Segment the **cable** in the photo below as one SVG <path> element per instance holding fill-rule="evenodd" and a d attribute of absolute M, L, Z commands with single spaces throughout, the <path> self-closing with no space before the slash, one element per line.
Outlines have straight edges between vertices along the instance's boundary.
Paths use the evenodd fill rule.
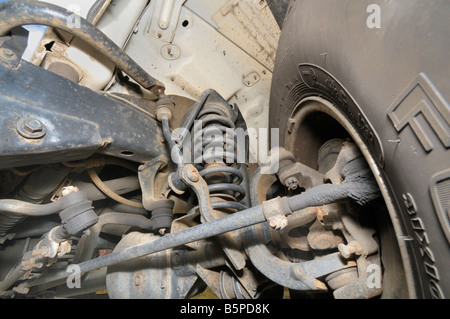
<path fill-rule="evenodd" d="M 143 208 L 143 204 L 129 200 L 121 196 L 114 192 L 109 188 L 103 182 L 99 177 L 94 168 L 89 168 L 87 171 L 91 179 L 96 186 L 106 195 L 112 199 L 118 202 L 132 207 L 139 208 Z"/>

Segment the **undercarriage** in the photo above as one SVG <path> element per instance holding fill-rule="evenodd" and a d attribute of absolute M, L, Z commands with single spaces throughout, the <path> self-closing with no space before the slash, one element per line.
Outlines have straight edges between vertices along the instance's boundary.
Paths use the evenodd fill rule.
<path fill-rule="evenodd" d="M 136 1 L 136 7 L 124 6 L 127 1 L 94 1 L 84 19 L 59 6 L 37 1 L 9 1 L 0 4 L 0 128 L 2 137 L 0 159 L 0 298 L 81 298 L 93 295 L 114 298 L 182 299 L 198 296 L 207 289 L 219 298 L 232 299 L 332 297 L 340 299 L 392 297 L 399 293 L 394 283 L 399 271 L 385 266 L 398 259 L 388 218 L 389 202 L 374 157 L 364 144 L 364 136 L 329 111 L 303 136 L 294 117 L 287 128 L 269 127 L 267 115 L 270 80 L 274 62 L 273 56 L 280 30 L 274 15 L 265 1 L 222 2 L 222 18 L 202 15 L 198 1 L 155 1 Z M 251 14 L 263 16 L 270 15 L 266 27 L 248 22 L 240 29 L 255 35 L 257 49 L 246 48 L 228 31 L 228 17 L 240 21 Z M 200 40 L 190 49 L 188 44 L 197 27 L 203 25 L 204 46 L 239 69 L 239 61 L 249 60 L 242 68 L 255 64 L 239 74 L 201 50 Z M 30 45 L 24 25 L 47 25 L 29 61 L 23 56 Z M 107 36 L 101 26 L 115 10 L 126 11 L 130 20 L 116 24 L 113 34 Z M 300 155 L 295 150 L 297 141 L 305 142 L 312 135 L 315 146 Z M 311 96 L 307 101 L 313 110 L 323 110 L 329 102 Z M 291 139 L 283 145 L 276 143 L 280 130 L 287 131 Z M 196 49 L 203 53 L 190 60 L 187 51 Z M 206 23 L 219 25 L 220 35 Z M 224 42 L 213 40 L 226 35 Z M 282 1 L 277 4 L 287 10 Z"/>

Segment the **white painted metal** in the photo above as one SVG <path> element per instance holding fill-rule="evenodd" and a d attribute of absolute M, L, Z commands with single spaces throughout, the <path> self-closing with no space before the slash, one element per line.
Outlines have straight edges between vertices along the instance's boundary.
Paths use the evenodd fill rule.
<path fill-rule="evenodd" d="M 75 39 L 66 51 L 67 57 L 70 60 L 80 68 L 83 76 L 79 84 L 95 90 L 103 90 L 111 80 L 114 70 L 114 66 L 93 48 L 87 47 L 82 41 Z M 133 5 L 130 5 L 130 1 L 126 0 L 113 0 L 99 21 L 97 27 L 119 46 L 123 47 L 129 35 L 133 32 L 136 22 L 147 4 L 147 0 L 133 0 Z"/>
<path fill-rule="evenodd" d="M 178 21 L 172 39 L 163 35 L 159 37 L 154 35 L 154 21 L 160 21 L 159 16 L 161 11 L 156 9 L 157 0 L 154 6 L 150 6 L 140 22 L 138 30 L 129 41 L 126 52 L 151 74 L 166 85 L 167 94 L 179 95 L 197 100 L 204 90 L 213 88 L 232 104 L 237 103 L 248 125 L 252 130 L 251 150 L 254 154 L 259 153 L 257 144 L 258 130 L 268 128 L 268 116 L 269 98 L 273 64 L 279 33 L 279 28 L 272 15 L 268 20 L 268 8 L 266 4 L 262 5 L 260 1 L 244 0 L 245 4 L 237 4 L 232 1 L 212 1 L 188 0 L 181 8 Z M 238 23 L 235 14 L 236 10 L 252 18 L 251 20 Z M 235 9 L 223 10 L 230 6 Z M 263 42 L 264 49 L 260 49 Z"/>
<path fill-rule="evenodd" d="M 160 40 L 168 43 L 172 42 L 179 19 L 181 8 L 185 0 L 152 0 L 148 11 L 151 15 L 151 20 L 149 28 L 148 33 L 154 37 Z"/>
<path fill-rule="evenodd" d="M 110 82 L 113 76 L 114 69 L 114 65 L 106 59 L 94 48 L 86 45 L 82 40 L 76 39 L 69 39 L 70 45 L 60 43 L 55 46 L 54 52 L 47 52 L 41 48 L 36 53 L 33 62 L 40 64 L 44 67 L 48 67 L 52 62 L 59 61 L 69 64 L 79 72 L 80 76 L 79 84 L 90 88 L 94 90 L 103 90 Z M 129 0 L 113 0 L 110 4 L 97 24 L 97 27 L 119 46 L 123 47 L 132 32 L 139 18 L 147 5 L 148 0 L 133 0 L 131 6 Z M 70 2 L 61 0 L 44 0 L 48 2 L 58 5 L 84 17 L 85 17 L 96 0 L 71 0 Z M 56 39 L 54 35 L 50 34 L 44 38 L 43 43 Z"/>
<path fill-rule="evenodd" d="M 257 0 L 151 0 L 149 6 L 147 0 L 113 0 L 100 20 L 97 26 L 117 44 L 122 47 L 128 40 L 125 51 L 148 72 L 166 85 L 166 94 L 173 94 L 197 100 L 203 91 L 210 88 L 217 90 L 231 104 L 237 104 L 251 130 L 251 150 L 254 154 L 262 152 L 258 147 L 259 129 L 267 129 L 269 101 L 273 64 L 280 30 L 265 1 Z M 95 90 L 103 90 L 111 80 L 114 67 L 93 49 L 74 39 L 60 57 L 77 68 L 82 76 L 80 84 Z M 95 0 L 72 0 L 71 4 L 79 4 L 84 15 Z M 47 0 L 66 7 L 68 2 L 63 0 Z M 123 87 L 114 86 L 114 90 L 124 90 Z"/>

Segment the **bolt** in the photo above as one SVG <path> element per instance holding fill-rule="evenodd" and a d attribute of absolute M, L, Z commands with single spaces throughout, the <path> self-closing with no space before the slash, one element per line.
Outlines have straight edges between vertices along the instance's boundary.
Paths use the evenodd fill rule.
<path fill-rule="evenodd" d="M 338 245 L 338 249 L 342 256 L 346 259 L 350 258 L 353 254 L 361 255 L 362 251 L 362 248 L 358 242 L 354 241 L 353 241 L 348 244 L 349 245 L 342 244 L 342 243 Z"/>
<path fill-rule="evenodd" d="M 275 229 L 280 230 L 285 228 L 288 224 L 288 220 L 284 215 L 280 214 L 278 215 L 272 216 L 268 221 L 270 226 Z"/>
<path fill-rule="evenodd" d="M 3 50 L 4 55 L 7 57 L 12 57 L 14 56 L 14 52 L 10 49 L 7 49 L 7 48 Z"/>
<path fill-rule="evenodd" d="M 16 57 L 15 53 L 11 49 L 5 48 L 0 48 L 0 58 L 5 61 L 12 61 L 16 59 Z"/>
<path fill-rule="evenodd" d="M 67 196 L 71 194 L 71 193 L 75 193 L 80 191 L 79 190 L 78 187 L 72 186 L 67 186 L 62 189 L 62 196 Z"/>
<path fill-rule="evenodd" d="M 298 180 L 294 177 L 289 177 L 285 182 L 286 188 L 287 186 L 289 190 L 296 190 L 298 187 Z"/>
<path fill-rule="evenodd" d="M 24 124 L 24 129 L 30 133 L 35 133 L 42 132 L 43 129 L 43 125 L 42 124 L 39 120 L 35 119 L 28 119 L 30 120 L 26 120 Z"/>
<path fill-rule="evenodd" d="M 19 134 L 26 138 L 31 139 L 39 139 L 45 136 L 46 135 L 46 131 L 45 126 L 38 120 L 33 118 L 30 118 L 26 119 L 22 119 L 17 122 L 16 128 Z"/>
<path fill-rule="evenodd" d="M 187 177 L 188 177 L 190 181 L 194 182 L 198 182 L 200 177 L 199 173 L 197 169 L 193 167 L 192 169 L 187 170 Z"/>

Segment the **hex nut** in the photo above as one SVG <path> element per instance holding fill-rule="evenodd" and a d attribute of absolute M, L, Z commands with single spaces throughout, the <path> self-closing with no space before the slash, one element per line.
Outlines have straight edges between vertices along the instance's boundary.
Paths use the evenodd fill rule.
<path fill-rule="evenodd" d="M 296 190 L 298 187 L 298 180 L 294 177 L 289 177 L 285 182 L 286 188 L 287 186 L 289 190 Z"/>
<path fill-rule="evenodd" d="M 342 243 L 338 245 L 338 249 L 341 254 L 345 259 L 349 259 L 353 254 L 360 255 L 361 255 L 362 251 L 362 248 L 358 242 L 354 241 L 353 241 L 346 245 Z"/>
<path fill-rule="evenodd" d="M 25 138 L 30 139 L 39 139 L 45 136 L 46 134 L 46 128 L 42 122 L 36 119 L 32 118 L 23 118 L 18 121 L 16 125 L 16 129 L 19 134 Z"/>
<path fill-rule="evenodd" d="M 41 122 L 35 119 L 30 119 L 26 121 L 25 120 L 24 127 L 28 132 L 33 133 L 41 132 L 43 130 L 43 126 Z"/>

